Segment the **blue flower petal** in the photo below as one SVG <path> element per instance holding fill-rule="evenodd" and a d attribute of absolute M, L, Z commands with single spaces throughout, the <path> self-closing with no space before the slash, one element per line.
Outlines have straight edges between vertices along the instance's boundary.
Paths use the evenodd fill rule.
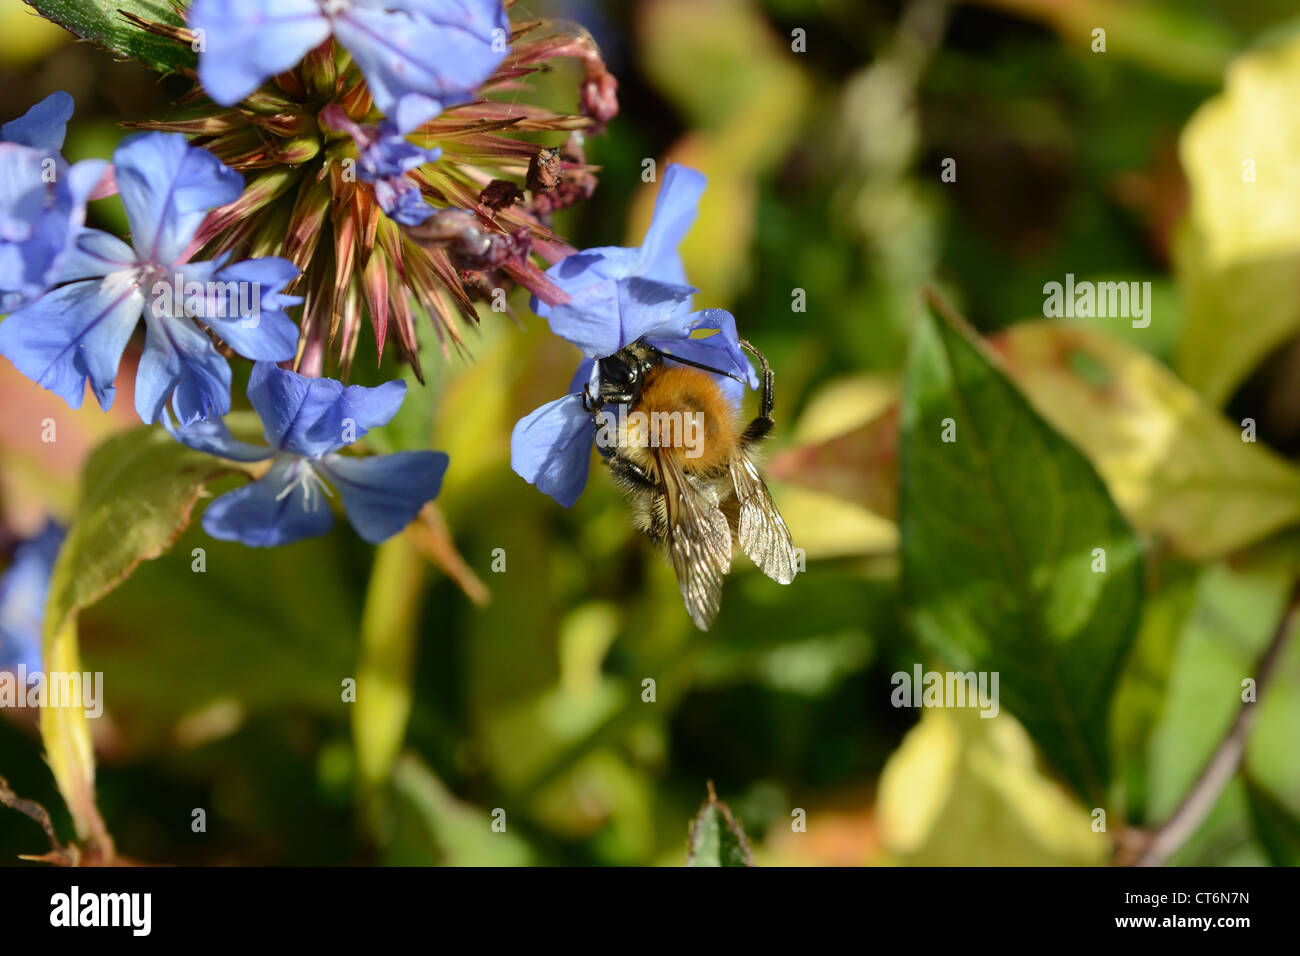
<path fill-rule="evenodd" d="M 14 671 L 22 664 L 30 672 L 41 669 L 44 614 L 50 576 L 66 532 L 51 520 L 41 533 L 18 546 L 10 566 L 0 578 L 0 671 Z"/>
<path fill-rule="evenodd" d="M 221 296 L 221 302 L 211 302 L 203 320 L 217 335 L 240 355 L 250 359 L 277 362 L 292 359 L 296 353 L 299 328 L 284 310 L 302 303 L 302 297 L 283 294 L 282 289 L 300 273 L 291 261 L 278 257 L 264 257 L 239 262 L 220 269 L 212 279 L 222 284 L 239 283 L 237 288 L 227 286 L 227 294 Z M 246 316 L 245 305 L 253 305 Z"/>
<path fill-rule="evenodd" d="M 72 408 L 80 408 L 88 379 L 102 409 L 110 408 L 115 394 L 113 382 L 124 348 L 141 315 L 145 300 L 131 272 L 115 272 L 101 279 L 69 284 L 54 290 L 0 322 L 0 351 L 29 379 L 61 396 Z"/>
<path fill-rule="evenodd" d="M 673 284 L 687 284 L 677 248 L 693 223 L 697 214 L 699 201 L 707 183 L 706 177 L 698 171 L 676 164 L 670 164 L 667 168 L 655 205 L 651 224 L 640 248 L 639 260 L 635 271 L 637 275 Z"/>
<path fill-rule="evenodd" d="M 314 458 L 336 450 L 360 438 L 370 429 L 386 424 L 399 409 L 405 394 L 405 382 L 398 380 L 377 387 L 347 386 L 331 379 L 309 378 L 266 362 L 258 362 L 249 380 L 248 396 L 262 421 L 267 441 L 275 448 Z"/>
<path fill-rule="evenodd" d="M 240 441 L 233 437 L 222 419 L 199 421 L 185 427 L 177 426 L 164 407 L 160 416 L 165 430 L 177 441 L 195 450 L 227 459 L 244 462 L 252 462 L 264 460 L 276 454 L 274 449 Z"/>
<path fill-rule="evenodd" d="M 687 336 L 683 337 L 666 329 L 658 330 L 667 334 L 657 335 L 653 332 L 646 335 L 646 342 L 667 355 L 683 358 L 715 369 L 724 374 L 716 377 L 717 382 L 732 404 L 738 407 L 743 398 L 746 384 L 751 388 L 757 388 L 759 383 L 757 375 L 740 346 L 734 320 L 730 313 L 720 309 L 710 309 L 694 313 L 686 328 Z M 705 337 L 690 336 L 690 331 L 716 329 L 715 334 Z"/>
<path fill-rule="evenodd" d="M 339 490 L 347 517 L 359 535 L 369 543 L 378 544 L 404 529 L 415 517 L 425 503 L 437 497 L 449 460 L 447 454 L 431 451 L 404 451 L 391 454 L 362 458 L 327 455 L 319 466 L 322 473 L 328 476 Z"/>
<path fill-rule="evenodd" d="M 110 273 L 130 269 L 136 264 L 136 256 L 131 247 L 116 237 L 97 229 L 82 229 L 72 241 L 62 263 L 59 273 L 59 280 L 65 282 L 88 278 L 101 277 Z"/>
<path fill-rule="evenodd" d="M 45 292 L 59 280 L 73 238 L 82 227 L 87 199 L 107 164 L 100 161 L 87 161 L 70 167 L 59 157 L 17 144 L 0 143 L 0 313 L 17 310 Z"/>
<path fill-rule="evenodd" d="M 619 282 L 619 335 L 620 347 L 630 344 L 655 329 L 678 325 L 685 322 L 691 311 L 691 299 L 697 290 L 690 286 L 669 284 L 639 277 L 633 277 Z"/>
<path fill-rule="evenodd" d="M 135 407 L 142 420 L 150 424 L 158 419 L 169 398 L 174 398 L 173 406 L 182 426 L 224 415 L 231 407 L 231 371 L 227 360 L 217 351 L 212 342 L 189 318 L 146 314 L 147 334 L 145 348 L 138 367 L 135 390 Z"/>
<path fill-rule="evenodd" d="M 0 143 L 0 313 L 16 310 L 40 295 L 53 284 L 60 255 L 66 248 L 70 235 L 80 225 L 70 221 L 75 211 L 65 187 L 61 187 L 59 178 L 61 161 L 31 148 L 16 144 Z M 45 173 L 48 163 L 54 163 L 55 182 L 47 182 Z"/>
<path fill-rule="evenodd" d="M 516 424 L 511 437 L 511 466 L 515 472 L 566 508 L 573 505 L 585 487 L 590 467 L 591 450 L 595 437 L 595 426 L 589 413 L 584 409 L 581 394 L 572 394 L 539 407 Z"/>
<path fill-rule="evenodd" d="M 194 0 L 187 17 L 191 29 L 202 30 L 205 48 L 199 59 L 199 79 L 209 96 L 222 106 L 231 106 L 248 96 L 266 80 L 295 66 L 305 54 L 328 38 L 331 24 L 322 11 L 319 0 Z"/>
<path fill-rule="evenodd" d="M 405 176 L 393 176 L 374 181 L 374 189 L 376 201 L 387 216 L 394 221 L 407 226 L 415 226 L 423 224 L 436 210 L 425 201 L 418 186 Z"/>
<path fill-rule="evenodd" d="M 440 104 L 435 100 L 421 94 L 408 94 L 401 97 L 388 113 L 387 123 L 399 133 L 404 135 L 408 133 L 432 119 L 441 111 Z"/>
<path fill-rule="evenodd" d="M 32 107 L 21 117 L 0 126 L 0 140 L 50 152 L 56 152 L 62 149 L 66 133 L 66 124 L 73 114 L 74 106 L 73 98 L 65 91 L 56 91 Z"/>
<path fill-rule="evenodd" d="M 694 220 L 706 180 L 702 173 L 673 163 L 667 169 L 656 203 L 651 225 L 640 248 L 603 247 L 572 254 L 549 268 L 546 275 L 572 299 L 564 305 L 549 306 L 533 297 L 532 309 L 549 322 L 552 331 L 579 347 L 588 356 L 609 356 L 659 325 L 680 322 L 690 311 L 690 298 L 697 290 L 687 284 L 677 247 Z"/>
<path fill-rule="evenodd" d="M 441 148 L 426 149 L 410 142 L 394 124 L 385 121 L 377 127 L 356 127 L 365 142 L 358 143 L 360 150 L 357 170 L 359 179 L 370 182 L 385 178 L 398 176 L 422 165 L 436 161 L 441 155 Z"/>
<path fill-rule="evenodd" d="M 189 145 L 183 135 L 153 132 L 133 136 L 124 141 L 113 154 L 118 188 L 130 222 L 134 247 L 143 260 L 166 265 L 174 263 L 184 250 L 209 210 L 233 202 L 243 191 L 243 178 L 236 172 L 226 167 L 211 152 Z"/>
<path fill-rule="evenodd" d="M 689 312 L 691 298 L 698 290 L 690 286 L 643 277 L 637 270 L 644 265 L 640 251 L 618 247 L 604 247 L 572 254 L 550 268 L 545 274 L 571 298 L 569 303 L 551 306 L 534 299 L 532 305 L 535 312 L 546 319 L 552 331 L 578 347 L 586 356 L 599 357 L 611 355 L 640 337 L 648 330 L 675 318 L 682 318 Z"/>
<path fill-rule="evenodd" d="M 418 94 L 443 106 L 469 100 L 505 57 L 510 28 L 501 0 L 387 0 L 374 5 L 345 7 L 334 19 L 334 35 L 360 66 L 377 107 L 384 113 L 391 113 L 405 95 Z"/>
<path fill-rule="evenodd" d="M 201 525 L 208 534 L 218 539 L 238 541 L 252 547 L 273 547 L 324 534 L 332 527 L 333 513 L 318 484 L 301 481 L 303 468 L 311 466 L 306 460 L 282 455 L 261 479 L 217 497 L 205 511 Z"/>
<path fill-rule="evenodd" d="M 595 394 L 595 387 L 598 383 L 598 378 L 595 359 L 585 357 L 579 364 L 569 385 L 568 392 L 581 394 L 585 386 L 592 385 L 592 393 Z"/>

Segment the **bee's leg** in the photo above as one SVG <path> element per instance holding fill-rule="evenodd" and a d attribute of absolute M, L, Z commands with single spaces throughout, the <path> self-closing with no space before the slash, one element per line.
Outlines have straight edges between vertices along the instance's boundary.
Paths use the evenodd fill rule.
<path fill-rule="evenodd" d="M 631 460 L 615 455 L 605 460 L 610 470 L 612 478 L 630 488 L 654 491 L 659 491 L 660 487 L 651 474 Z"/>
<path fill-rule="evenodd" d="M 774 375 L 764 355 L 748 341 L 741 339 L 739 343 L 743 349 L 753 355 L 758 360 L 761 370 L 761 398 L 760 415 L 751 421 L 742 434 L 740 440 L 742 447 L 747 447 L 760 441 L 770 433 L 775 424 L 772 414 L 774 407 Z"/>

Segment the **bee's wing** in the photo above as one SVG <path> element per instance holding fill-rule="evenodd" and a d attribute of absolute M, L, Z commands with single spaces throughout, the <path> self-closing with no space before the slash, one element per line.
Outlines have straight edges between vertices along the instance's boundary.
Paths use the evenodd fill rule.
<path fill-rule="evenodd" d="M 658 468 L 663 480 L 668 550 L 686 608 L 693 621 L 702 630 L 707 630 L 719 611 L 723 578 L 730 568 L 732 541 L 728 522 L 720 510 L 701 497 L 683 474 L 671 452 L 656 452 Z"/>
<path fill-rule="evenodd" d="M 737 538 L 742 549 L 767 576 L 781 584 L 790 584 L 796 573 L 796 564 L 792 537 L 771 496 L 757 468 L 747 455 L 741 452 L 731 459 L 729 468 L 738 505 Z"/>

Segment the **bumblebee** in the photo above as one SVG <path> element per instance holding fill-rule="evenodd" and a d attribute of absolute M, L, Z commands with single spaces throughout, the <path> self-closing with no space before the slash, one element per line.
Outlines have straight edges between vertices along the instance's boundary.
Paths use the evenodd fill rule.
<path fill-rule="evenodd" d="M 614 481 L 623 489 L 633 509 L 635 525 L 666 553 L 675 572 L 687 612 L 699 629 L 707 630 L 719 612 L 723 577 L 729 572 L 735 542 L 767 576 L 781 584 L 791 583 L 797 570 L 792 538 L 749 452 L 773 430 L 773 374 L 764 356 L 746 340 L 739 343 L 761 366 L 760 414 L 742 428 L 735 409 L 714 376 L 728 373 L 664 352 L 640 339 L 611 356 L 599 360 L 595 394 L 584 392 L 584 406 L 597 423 L 597 445 Z"/>

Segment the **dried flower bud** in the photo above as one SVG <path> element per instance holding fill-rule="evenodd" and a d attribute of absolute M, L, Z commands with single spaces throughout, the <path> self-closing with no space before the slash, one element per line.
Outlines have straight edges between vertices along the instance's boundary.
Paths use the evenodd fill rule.
<path fill-rule="evenodd" d="M 505 180 L 496 179 L 491 182 L 481 191 L 479 199 L 480 204 L 494 211 L 513 205 L 521 203 L 524 198 L 524 194 L 515 184 Z"/>
<path fill-rule="evenodd" d="M 600 132 L 617 115 L 619 109 L 617 95 L 618 82 L 616 78 L 604 68 L 603 62 L 595 69 L 589 59 L 587 76 L 580 89 L 580 108 L 583 115 L 590 117 L 594 122 L 593 132 Z"/>
<path fill-rule="evenodd" d="M 528 188 L 535 193 L 548 192 L 556 187 L 562 179 L 564 174 L 560 150 L 544 148 L 533 156 L 529 166 L 526 182 Z"/>

